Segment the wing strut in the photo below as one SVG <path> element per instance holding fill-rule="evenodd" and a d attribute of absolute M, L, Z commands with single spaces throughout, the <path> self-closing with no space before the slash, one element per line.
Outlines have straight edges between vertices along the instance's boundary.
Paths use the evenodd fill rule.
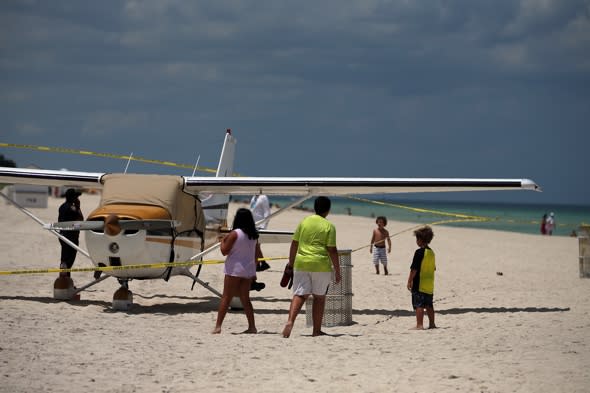
<path fill-rule="evenodd" d="M 272 218 L 280 214 L 286 210 L 290 209 L 302 203 L 312 197 L 314 195 L 311 193 L 309 193 L 290 204 L 285 207 L 281 208 L 268 216 L 265 218 L 255 223 L 257 227 L 258 226 L 262 223 L 266 221 L 268 221 Z"/>
<path fill-rule="evenodd" d="M 0 195 L 8 201 L 43 227 L 48 228 L 49 224 L 44 223 L 43 221 L 38 218 L 25 208 L 7 196 L 0 192 Z M 69 245 L 74 248 L 79 252 L 86 257 L 91 260 L 90 256 L 87 251 L 81 248 L 59 233 L 55 230 L 49 228 L 49 232 L 50 232 L 61 240 L 62 240 Z"/>
<path fill-rule="evenodd" d="M 106 279 L 112 277 L 109 275 L 103 275 L 103 276 L 98 278 L 91 282 L 81 287 L 76 289 L 73 293 L 73 295 L 75 295 L 85 290 L 90 287 L 95 285 Z"/>
<path fill-rule="evenodd" d="M 204 287 L 214 293 L 220 297 L 222 296 L 222 294 L 216 290 L 214 288 L 210 287 L 208 283 L 204 282 L 197 277 L 197 275 L 193 275 L 191 272 L 191 275 L 193 279 L 193 283 L 191 289 L 192 291 L 194 288 L 194 286 L 197 282 Z M 190 260 L 194 260 L 198 259 L 220 247 L 220 241 L 212 246 L 196 254 L 190 258 L 188 259 Z"/>

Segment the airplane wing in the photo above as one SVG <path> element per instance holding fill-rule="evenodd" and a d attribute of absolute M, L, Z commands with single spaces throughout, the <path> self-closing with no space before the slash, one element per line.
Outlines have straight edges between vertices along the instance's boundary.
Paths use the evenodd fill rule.
<path fill-rule="evenodd" d="M 461 191 L 513 190 L 521 189 L 541 191 L 540 187 L 530 179 L 480 179 L 458 178 L 356 178 L 334 177 L 234 177 L 185 177 L 185 191 L 193 194 L 198 193 L 225 193 L 235 195 L 250 195 L 262 193 L 268 195 L 315 195 L 340 196 L 358 194 L 380 194 Z"/>
<path fill-rule="evenodd" d="M 192 177 L 184 177 L 184 191 L 193 194 L 216 194 L 249 195 L 255 194 L 304 196 L 309 195 L 341 196 L 359 194 L 382 194 L 457 191 L 514 190 L 522 189 L 540 191 L 540 187 L 533 181 L 528 179 L 425 178 L 316 177 Z M 103 173 L 15 168 L 0 167 L 0 183 L 11 184 L 27 184 L 57 186 L 71 186 L 101 188 Z"/>
<path fill-rule="evenodd" d="M 20 168 L 0 167 L 0 184 L 29 184 L 36 185 L 59 186 L 83 187 L 102 188 L 101 178 L 106 173 L 77 172 L 75 171 L 49 170 Z"/>

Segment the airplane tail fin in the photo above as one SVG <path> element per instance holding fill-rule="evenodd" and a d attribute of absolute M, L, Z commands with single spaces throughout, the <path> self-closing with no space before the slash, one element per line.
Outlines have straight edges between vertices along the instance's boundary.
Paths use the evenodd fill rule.
<path fill-rule="evenodd" d="M 214 194 L 202 198 L 202 206 L 204 210 L 207 226 L 212 225 L 226 227 L 227 225 L 227 219 L 228 207 L 230 196 L 223 194 Z M 227 129 L 223 146 L 218 166 L 216 173 L 216 177 L 229 177 L 233 175 L 233 171 L 235 150 L 236 140 L 231 133 L 231 129 Z"/>

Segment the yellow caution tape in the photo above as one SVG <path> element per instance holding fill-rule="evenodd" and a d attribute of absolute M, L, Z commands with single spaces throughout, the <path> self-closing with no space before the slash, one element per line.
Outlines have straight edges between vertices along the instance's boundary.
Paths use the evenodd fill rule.
<path fill-rule="evenodd" d="M 0 275 L 12 275 L 33 274 L 56 273 L 81 272 L 108 271 L 114 271 L 140 269 L 149 269 L 175 267 L 184 267 L 196 265 L 223 264 L 224 260 L 214 260 L 176 262 L 164 263 L 166 262 L 147 264 L 139 264 L 120 266 L 106 266 L 82 268 L 64 268 L 28 269 L 8 271 L 0 271 Z M 269 261 L 274 260 L 287 259 L 287 257 L 272 257 L 270 258 L 259 258 L 258 261 Z"/>
<path fill-rule="evenodd" d="M 455 213 L 436 210 L 422 208 L 418 208 L 405 205 L 391 203 L 352 196 L 347 197 L 353 200 L 379 205 L 404 209 L 421 213 L 427 213 L 435 215 L 454 217 L 460 219 L 465 219 L 465 222 L 473 221 L 476 222 L 486 222 L 490 221 L 501 222 L 505 222 L 513 224 L 521 224 L 540 225 L 540 221 L 536 220 L 521 220 L 505 218 L 503 219 L 496 217 L 475 216 L 461 213 Z M 565 223 L 557 223 L 557 226 L 561 227 L 566 226 L 571 226 L 571 224 Z"/>
<path fill-rule="evenodd" d="M 181 262 L 163 263 L 143 264 L 139 264 L 120 266 L 106 266 L 82 268 L 76 268 L 64 269 L 60 268 L 38 269 L 15 270 L 11 271 L 0 271 L 0 275 L 34 274 L 47 273 L 56 273 L 79 272 L 110 271 L 156 268 L 176 267 L 197 265 L 202 264 L 214 264 L 223 263 L 223 260 L 205 260 L 203 261 L 193 261 Z"/>
<path fill-rule="evenodd" d="M 426 224 L 419 224 L 415 226 L 399 231 L 389 236 L 391 238 L 410 231 L 417 229 L 426 225 L 434 226 L 435 225 L 442 225 L 450 223 L 464 222 L 485 221 L 489 220 L 481 216 L 481 218 L 456 219 L 448 220 L 442 220 L 433 222 Z M 356 252 L 363 249 L 367 248 L 371 246 L 371 244 L 362 246 L 351 251 Z"/>
<path fill-rule="evenodd" d="M 483 221 L 489 221 L 493 220 L 492 218 L 476 216 L 458 213 L 453 213 L 428 209 L 411 207 L 409 206 L 379 201 L 362 198 L 358 197 L 350 196 L 347 198 L 368 203 L 376 204 L 380 205 L 393 207 L 424 213 L 429 213 L 443 216 L 447 216 L 465 219 Z"/>
<path fill-rule="evenodd" d="M 20 144 L 16 144 L 0 142 L 0 147 L 26 149 L 35 150 L 45 152 L 52 152 L 72 154 L 82 155 L 106 158 L 110 158 L 135 161 L 160 165 L 169 166 L 194 170 L 194 165 L 180 164 L 168 161 L 156 160 L 144 158 L 137 156 L 130 156 L 107 153 L 102 153 L 83 150 L 70 149 L 66 148 Z M 196 170 L 202 172 L 211 173 L 215 174 L 217 170 L 209 168 L 201 167 L 197 166 Z"/>
<path fill-rule="evenodd" d="M 480 222 L 493 221 L 497 219 L 487 217 L 470 215 L 459 213 L 454 213 L 429 209 L 420 208 L 374 200 L 352 196 L 347 197 L 353 200 L 380 205 L 404 209 L 422 213 L 428 213 L 443 216 L 454 217 L 454 219 L 442 220 L 437 221 L 426 224 L 420 224 L 400 231 L 389 236 L 391 238 L 399 235 L 419 228 L 426 225 L 442 225 L 450 223 L 467 222 Z M 371 244 L 352 250 L 355 252 L 371 246 Z"/>

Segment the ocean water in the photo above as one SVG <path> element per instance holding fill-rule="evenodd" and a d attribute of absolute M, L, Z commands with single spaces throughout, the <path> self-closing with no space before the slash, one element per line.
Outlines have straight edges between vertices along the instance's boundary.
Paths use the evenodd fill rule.
<path fill-rule="evenodd" d="M 390 220 L 428 224 L 440 224 L 472 228 L 478 228 L 525 233 L 540 233 L 540 222 L 544 213 L 554 212 L 556 221 L 556 228 L 552 235 L 563 236 L 570 236 L 573 230 L 577 232 L 581 224 L 590 225 L 590 206 L 560 205 L 543 206 L 538 205 L 500 203 L 452 202 L 394 199 L 332 198 L 332 213 L 368 217 L 385 216 Z M 271 203 L 283 206 L 296 199 L 286 197 L 271 197 Z M 313 199 L 304 202 L 301 208 L 313 211 Z"/>

